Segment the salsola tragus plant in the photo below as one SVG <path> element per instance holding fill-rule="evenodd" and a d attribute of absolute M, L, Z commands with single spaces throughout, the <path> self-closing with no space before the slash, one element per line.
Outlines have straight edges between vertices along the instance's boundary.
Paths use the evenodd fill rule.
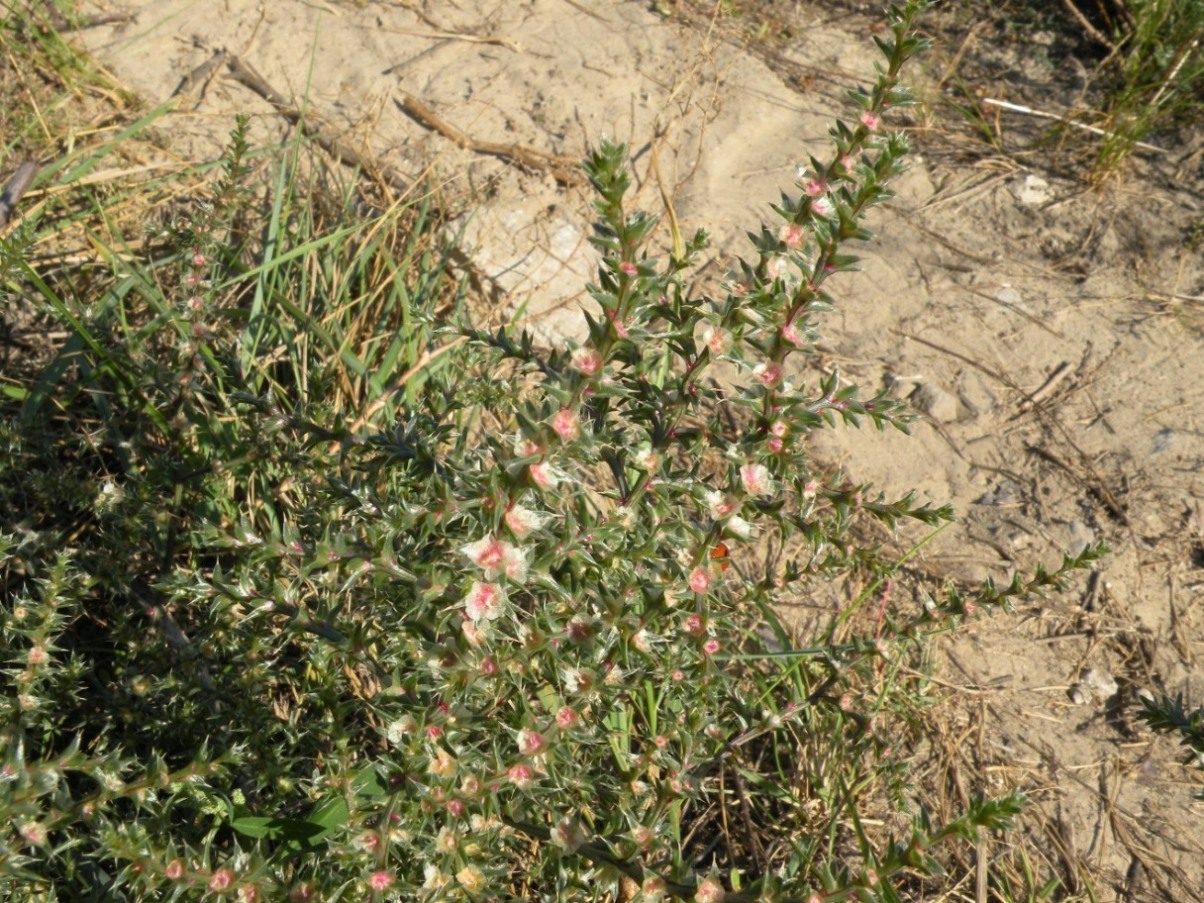
<path fill-rule="evenodd" d="M 852 600 L 811 637 L 791 636 L 776 607 L 858 567 L 882 576 L 890 569 L 852 530 L 861 517 L 940 524 L 951 512 L 880 497 L 819 470 L 807 455 L 807 433 L 840 422 L 904 426 L 907 413 L 886 395 L 865 399 L 834 375 L 817 381 L 804 365 L 834 277 L 856 265 L 844 245 L 871 238 L 862 221 L 901 168 L 907 141 L 886 127 L 909 97 L 897 78 L 921 43 L 911 30 L 922 1 L 892 9 L 878 44 L 884 60 L 852 123 L 836 123 L 831 158 L 810 161 L 720 298 L 692 297 L 682 279 L 706 238 L 678 242 L 666 261 L 648 255 L 657 218 L 626 208 L 625 148 L 603 144 L 586 163 L 599 199 L 595 243 L 603 255 L 586 342 L 548 350 L 510 329 L 476 327 L 463 307 L 448 321 L 422 296 L 410 297 L 405 328 L 456 365 L 415 369 L 413 380 L 373 379 L 404 391 L 375 429 L 355 430 L 305 366 L 285 320 L 336 280 L 284 281 L 286 251 L 270 266 L 215 265 L 211 231 L 176 235 L 178 280 L 158 275 L 153 284 L 182 296 L 138 325 L 142 358 L 117 366 L 121 343 L 104 352 L 130 406 L 123 430 L 145 415 L 158 432 L 155 460 L 130 460 L 96 500 L 98 524 L 128 506 L 150 512 L 157 485 L 179 478 L 172 453 L 193 461 L 186 504 L 152 526 L 160 579 L 139 581 L 97 617 L 96 559 L 66 549 L 53 561 L 32 562 L 19 535 L 5 536 L 0 565 L 22 590 L 2 621 L 13 693 L 4 698 L 1 881 L 63 899 L 498 899 L 893 900 L 902 881 L 932 871 L 940 843 L 1006 824 L 1020 800 L 977 801 L 961 820 L 939 826 L 903 809 L 909 717 L 902 662 L 968 612 L 1055 584 L 1093 552 L 1028 582 L 907 601 L 882 594 L 876 619 L 853 618 L 867 596 Z M 146 359 L 183 350 L 188 370 L 167 422 L 153 400 L 170 388 Z M 884 805 L 893 806 L 895 838 L 870 834 L 861 816 Z M 720 361 L 736 374 L 721 387 L 707 376 Z M 103 336 L 77 352 L 85 376 Z M 236 178 L 244 149 L 237 140 L 225 172 Z"/>

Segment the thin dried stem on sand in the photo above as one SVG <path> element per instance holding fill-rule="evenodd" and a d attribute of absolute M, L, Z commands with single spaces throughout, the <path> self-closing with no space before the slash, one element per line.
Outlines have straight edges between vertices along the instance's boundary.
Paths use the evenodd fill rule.
<path fill-rule="evenodd" d="M 581 178 L 578 172 L 579 162 L 573 158 L 553 154 L 524 145 L 516 144 L 506 144 L 475 139 L 439 117 L 428 107 L 416 98 L 403 92 L 398 104 L 402 110 L 422 125 L 440 134 L 460 147 L 473 152 L 500 158 L 516 164 L 529 171 L 550 173 L 561 185 L 580 184 Z"/>

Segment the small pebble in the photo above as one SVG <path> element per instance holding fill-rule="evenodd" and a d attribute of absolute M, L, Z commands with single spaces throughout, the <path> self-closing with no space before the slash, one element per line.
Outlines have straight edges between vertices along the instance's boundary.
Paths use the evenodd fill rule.
<path fill-rule="evenodd" d="M 960 414 L 960 406 L 958 398 L 951 393 L 932 384 L 922 384 L 910 396 L 911 403 L 920 411 L 928 415 L 938 422 L 943 423 L 948 423 L 956 421 Z"/>

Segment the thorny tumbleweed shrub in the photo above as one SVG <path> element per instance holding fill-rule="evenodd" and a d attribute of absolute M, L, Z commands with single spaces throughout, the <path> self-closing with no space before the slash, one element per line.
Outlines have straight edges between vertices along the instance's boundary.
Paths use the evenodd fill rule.
<path fill-rule="evenodd" d="M 69 628 L 88 605 L 90 578 L 66 552 L 23 588 L 3 620 L 13 692 L 5 696 L 3 881 L 66 899 L 498 899 L 893 900 L 903 879 L 934 871 L 937 845 L 1006 824 L 1020 800 L 977 801 L 960 821 L 938 827 L 907 808 L 904 749 L 911 729 L 905 661 L 966 614 L 1051 585 L 1094 553 L 1008 587 L 933 594 L 909 604 L 882 591 L 877 618 L 853 622 L 867 590 L 814 635 L 796 639 L 779 622 L 776 606 L 860 567 L 884 584 L 892 565 L 850 532 L 861 517 L 939 525 L 951 512 L 882 497 L 819 470 L 807 456 L 807 433 L 842 422 L 905 427 L 906 411 L 886 395 L 865 399 L 834 375 L 816 380 L 804 364 L 831 298 L 827 281 L 856 265 L 844 244 L 871 238 L 862 221 L 901 169 L 907 141 L 886 127 L 910 97 L 897 81 L 904 62 L 922 47 L 912 23 L 924 3 L 891 9 L 876 83 L 857 95 L 857 120 L 834 126 L 832 157 L 800 167 L 797 197 L 783 197 L 719 298 L 692 297 L 682 278 L 706 239 L 677 240 L 667 261 L 647 256 L 657 218 L 626 208 L 625 148 L 605 143 L 586 162 L 598 198 L 595 243 L 603 254 L 586 341 L 546 351 L 513 330 L 475 327 L 462 307 L 450 322 L 416 302 L 408 325 L 455 361 L 408 383 L 385 428 L 358 432 L 290 369 L 287 343 L 274 347 L 271 372 L 256 369 L 248 344 L 276 330 L 265 314 L 244 329 L 196 329 L 187 304 L 165 305 L 160 321 L 185 331 L 191 389 L 171 414 L 202 460 L 196 476 L 213 492 L 251 461 L 280 457 L 293 469 L 271 503 L 242 491 L 238 525 L 196 515 L 163 553 L 175 563 L 111 633 L 82 644 Z M 131 686 L 127 708 L 56 718 L 54 700 L 85 700 L 103 680 Z M 125 487 L 95 501 L 104 510 L 146 498 L 151 469 L 131 466 Z M 895 839 L 868 833 L 860 817 L 883 806 L 894 807 Z M 264 267 L 224 274 L 229 286 L 262 288 Z M 0 568 L 24 569 L 20 537 L 0 548 Z M 720 361 L 737 374 L 721 389 L 706 375 Z M 185 275 L 207 260 L 195 249 L 179 255 Z"/>

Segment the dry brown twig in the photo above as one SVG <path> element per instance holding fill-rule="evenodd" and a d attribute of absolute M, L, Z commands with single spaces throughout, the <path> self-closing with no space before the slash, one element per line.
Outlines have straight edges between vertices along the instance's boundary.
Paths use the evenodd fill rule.
<path fill-rule="evenodd" d="M 207 84 L 227 58 L 227 53 L 223 48 L 213 52 L 210 57 L 186 75 L 180 82 L 170 96 L 174 97 L 191 93 L 199 86 Z"/>
<path fill-rule="evenodd" d="M 525 145 L 492 142 L 475 139 L 439 117 L 429 108 L 411 95 L 403 93 L 398 103 L 401 109 L 420 124 L 440 134 L 460 147 L 473 152 L 501 158 L 512 162 L 529 171 L 550 173 L 561 185 L 573 185 L 581 182 L 577 171 L 578 161 L 573 158 L 551 154 Z"/>
<path fill-rule="evenodd" d="M 1063 0 L 1064 5 L 1070 13 L 1083 27 L 1086 32 L 1094 39 L 1108 48 L 1111 53 L 1116 53 L 1118 49 L 1115 43 L 1110 40 L 1091 23 L 1089 19 L 1081 12 L 1072 0 Z"/>
<path fill-rule="evenodd" d="M 520 54 L 523 52 L 521 47 L 516 41 L 507 38 L 475 35 L 467 33 L 440 30 L 432 31 L 421 31 L 393 28 L 382 28 L 383 32 L 442 41 L 456 41 L 499 46 Z"/>
<path fill-rule="evenodd" d="M 234 80 L 253 91 L 269 103 L 284 117 L 297 126 L 337 160 L 343 164 L 359 168 L 402 194 L 406 194 L 414 189 L 414 183 L 404 175 L 391 167 L 383 166 L 330 134 L 330 130 L 313 114 L 303 112 L 275 89 L 252 67 L 238 56 L 227 56 L 227 65 Z"/>

